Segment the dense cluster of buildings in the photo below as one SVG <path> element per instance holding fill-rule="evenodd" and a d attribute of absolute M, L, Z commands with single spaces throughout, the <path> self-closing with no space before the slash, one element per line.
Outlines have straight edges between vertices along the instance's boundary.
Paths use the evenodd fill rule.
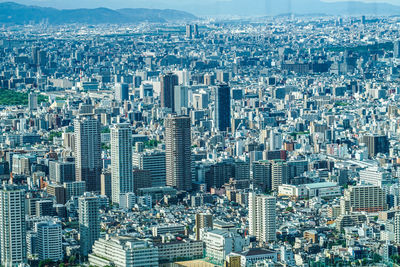
<path fill-rule="evenodd" d="M 397 17 L 337 18 L 281 17 L 251 21 L 204 22 L 194 25 L 147 24 L 123 26 L 107 25 L 36 26 L 8 26 L 0 29 L 0 96 L 11 92 L 16 98 L 2 101 L 0 108 L 0 242 L 2 266 L 20 266 L 51 262 L 97 266 L 238 266 L 335 266 L 400 264 L 400 143 L 398 139 L 400 135 L 400 21 Z"/>

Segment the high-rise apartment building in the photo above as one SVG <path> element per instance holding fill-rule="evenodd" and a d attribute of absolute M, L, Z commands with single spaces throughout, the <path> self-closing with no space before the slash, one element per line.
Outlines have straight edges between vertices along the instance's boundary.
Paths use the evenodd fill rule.
<path fill-rule="evenodd" d="M 253 183 L 261 189 L 266 191 L 273 190 L 277 190 L 279 186 L 288 182 L 289 176 L 289 168 L 287 162 L 283 160 L 262 160 L 253 162 Z"/>
<path fill-rule="evenodd" d="M 92 247 L 94 243 L 100 236 L 100 232 L 99 199 L 98 197 L 87 192 L 83 196 L 79 197 L 78 202 L 79 224 L 80 244 L 81 254 L 86 257 L 91 251 Z"/>
<path fill-rule="evenodd" d="M 191 153 L 191 137 L 190 118 L 185 116 L 173 116 L 171 115 L 165 119 L 165 133 L 166 155 L 166 184 L 180 190 L 184 190 L 188 191 L 192 189 Z"/>
<path fill-rule="evenodd" d="M 100 122 L 89 115 L 84 115 L 75 120 L 74 124 L 75 136 L 75 153 L 76 161 L 75 159 L 76 181 L 86 181 L 86 190 L 93 192 L 100 192 L 100 177 L 102 169 L 101 154 L 101 145 Z"/>
<path fill-rule="evenodd" d="M 168 73 L 164 75 L 163 74 L 160 78 L 161 94 L 161 107 L 168 108 L 170 108 L 172 112 L 173 111 L 175 110 L 175 98 L 174 96 L 175 88 L 178 84 L 178 76 L 172 73 Z"/>
<path fill-rule="evenodd" d="M 386 194 L 382 188 L 378 186 L 372 185 L 355 185 L 357 186 L 352 186 L 345 190 L 344 195 L 340 201 L 341 211 L 342 214 L 347 214 L 351 212 L 376 212 L 383 211 L 387 209 L 387 203 Z"/>
<path fill-rule="evenodd" d="M 255 236 L 259 242 L 267 242 L 276 240 L 276 198 L 272 196 L 264 195 L 258 195 L 253 192 L 249 192 L 248 205 L 249 234 Z"/>
<path fill-rule="evenodd" d="M 115 124 L 111 129 L 111 177 L 112 201 L 115 203 L 119 203 L 119 199 L 120 195 L 129 192 L 133 192 L 134 188 L 133 189 L 132 146 L 132 130 L 129 124 L 124 124 Z"/>
<path fill-rule="evenodd" d="M 39 260 L 45 260 L 50 259 L 54 261 L 58 261 L 63 259 L 62 236 L 62 229 L 60 224 L 56 222 L 52 221 L 45 221 L 37 223 L 35 226 L 37 235 L 36 249 L 38 256 Z"/>
<path fill-rule="evenodd" d="M 226 84 L 219 84 L 215 89 L 215 100 L 214 123 L 214 128 L 219 131 L 227 131 L 227 128 L 230 128 L 231 124 L 231 104 L 230 87 Z"/>
<path fill-rule="evenodd" d="M 204 228 L 211 228 L 212 230 L 213 224 L 213 216 L 212 214 L 204 213 L 197 213 L 195 217 L 196 236 L 196 240 L 200 240 L 200 230 Z"/>
<path fill-rule="evenodd" d="M 26 240 L 25 204 L 25 192 L 13 186 L 5 186 L 0 192 L 0 236 L 1 258 L 1 266 L 10 267 L 25 263 L 27 259 Z"/>

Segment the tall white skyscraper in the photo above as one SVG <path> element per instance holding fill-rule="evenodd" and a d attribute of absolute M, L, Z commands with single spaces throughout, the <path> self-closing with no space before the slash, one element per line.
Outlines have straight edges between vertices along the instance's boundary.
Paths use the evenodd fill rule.
<path fill-rule="evenodd" d="M 120 195 L 129 192 L 133 192 L 134 188 L 133 183 L 132 155 L 132 131 L 129 124 L 125 123 L 125 124 L 115 124 L 111 129 L 111 177 L 112 201 L 115 203 L 119 203 Z"/>
<path fill-rule="evenodd" d="M 63 259 L 62 238 L 62 231 L 61 226 L 59 223 L 52 221 L 44 221 L 36 224 L 35 226 L 37 234 L 37 239 L 36 248 L 39 260 L 43 260 L 50 259 L 54 261 L 58 261 Z"/>
<path fill-rule="evenodd" d="M 276 241 L 276 198 L 272 196 L 264 195 L 258 195 L 254 192 L 250 192 L 248 201 L 249 203 L 248 211 L 249 211 L 248 217 L 249 223 L 249 234 L 255 236 L 259 241 L 264 242 Z"/>
<path fill-rule="evenodd" d="M 0 192 L 0 224 L 1 266 L 16 266 L 22 263 L 25 263 L 27 259 L 26 240 L 25 206 L 25 194 L 23 190 L 20 190 L 13 186 L 5 186 Z"/>
<path fill-rule="evenodd" d="M 89 115 L 83 115 L 74 121 L 75 141 L 75 155 L 76 159 L 75 161 L 76 181 L 86 181 L 86 190 L 93 192 L 101 192 L 100 181 L 100 176 L 102 171 L 101 152 L 101 145 L 100 122 L 91 116 Z"/>
<path fill-rule="evenodd" d="M 87 256 L 91 251 L 93 245 L 95 241 L 99 238 L 100 232 L 99 202 L 99 198 L 91 193 L 86 192 L 83 196 L 79 197 L 78 201 L 79 221 L 80 247 L 82 256 Z"/>

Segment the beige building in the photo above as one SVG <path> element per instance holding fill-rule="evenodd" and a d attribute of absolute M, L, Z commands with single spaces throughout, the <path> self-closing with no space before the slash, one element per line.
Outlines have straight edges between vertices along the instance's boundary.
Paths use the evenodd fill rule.
<path fill-rule="evenodd" d="M 387 210 L 386 194 L 383 189 L 378 186 L 368 185 L 358 185 L 356 186 L 352 186 L 345 191 L 343 196 L 340 202 L 341 210 L 341 214 L 347 214 L 353 212 L 377 212 Z"/>

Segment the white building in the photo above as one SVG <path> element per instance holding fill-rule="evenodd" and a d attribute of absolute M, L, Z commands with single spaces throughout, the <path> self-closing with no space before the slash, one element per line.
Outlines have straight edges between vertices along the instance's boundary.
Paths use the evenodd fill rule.
<path fill-rule="evenodd" d="M 159 243 L 154 246 L 158 246 L 159 260 L 162 262 L 171 262 L 175 261 L 179 259 L 186 259 L 190 260 L 203 258 L 204 243 L 202 241 L 184 240 L 182 241 L 175 241 Z"/>
<path fill-rule="evenodd" d="M 132 209 L 136 203 L 136 197 L 134 193 L 130 192 L 129 193 L 121 194 L 120 193 L 119 207 L 122 209 Z"/>
<path fill-rule="evenodd" d="M 329 198 L 334 197 L 341 196 L 341 187 L 337 183 L 329 182 L 323 182 L 321 183 L 313 183 L 309 184 L 295 185 L 283 184 L 278 187 L 278 195 L 283 196 L 299 198 L 303 198 L 308 197 L 308 198 L 317 197 Z"/>
<path fill-rule="evenodd" d="M 153 246 L 151 243 L 133 238 L 128 236 L 120 236 L 116 237 L 107 237 L 104 239 L 100 239 L 96 241 L 93 247 L 93 251 L 89 256 L 89 261 L 90 265 L 102 267 L 106 266 L 125 267 L 154 267 L 158 266 L 158 248 Z"/>
<path fill-rule="evenodd" d="M 58 261 L 63 259 L 62 236 L 62 229 L 60 224 L 53 221 L 46 221 L 42 222 L 36 223 L 35 227 L 37 234 L 37 240 L 36 247 L 39 260 L 43 260 L 50 259 L 54 261 Z"/>
<path fill-rule="evenodd" d="M 258 195 L 253 192 L 249 193 L 248 208 L 249 212 L 248 216 L 249 224 L 249 234 L 255 236 L 260 241 L 264 242 L 275 241 L 276 239 L 276 201 L 275 197 L 264 195 Z"/>
<path fill-rule="evenodd" d="M 206 255 L 205 256 L 210 258 L 214 262 L 219 263 L 223 263 L 227 255 L 233 252 L 241 252 L 246 244 L 246 240 L 242 236 L 235 232 L 220 230 L 216 229 L 202 233 L 202 239 L 205 245 L 205 251 Z"/>
<path fill-rule="evenodd" d="M 233 255 L 240 255 L 241 259 L 241 265 L 242 267 L 253 266 L 274 266 L 274 263 L 278 262 L 277 261 L 277 252 L 273 250 L 266 249 L 260 248 L 256 248 L 254 249 L 250 249 L 236 254 L 236 253 Z"/>
<path fill-rule="evenodd" d="M 112 202 L 115 203 L 119 203 L 120 199 L 120 195 L 129 192 L 133 192 L 134 188 L 133 183 L 132 153 L 132 131 L 129 124 L 115 124 L 111 129 L 111 180 Z"/>
<path fill-rule="evenodd" d="M 95 241 L 99 238 L 100 232 L 100 227 L 99 204 L 99 198 L 89 193 L 86 193 L 78 199 L 79 223 L 80 245 L 81 255 L 87 256 L 90 252 Z"/>
<path fill-rule="evenodd" d="M 369 167 L 369 168 L 362 170 L 359 172 L 360 178 L 360 182 L 365 184 L 369 184 L 382 187 L 390 183 L 391 178 L 391 174 L 388 172 L 381 168 L 375 167 Z"/>
<path fill-rule="evenodd" d="M 27 259 L 26 240 L 25 208 L 25 195 L 23 190 L 19 190 L 12 186 L 8 186 L 0 191 L 0 231 L 1 253 L 1 265 L 6 267 L 16 266 L 22 263 L 25 263 Z"/>
<path fill-rule="evenodd" d="M 153 227 L 152 230 L 153 236 L 157 236 L 169 233 L 184 233 L 185 231 L 185 225 L 181 224 L 163 224 L 165 225 L 161 225 Z"/>

